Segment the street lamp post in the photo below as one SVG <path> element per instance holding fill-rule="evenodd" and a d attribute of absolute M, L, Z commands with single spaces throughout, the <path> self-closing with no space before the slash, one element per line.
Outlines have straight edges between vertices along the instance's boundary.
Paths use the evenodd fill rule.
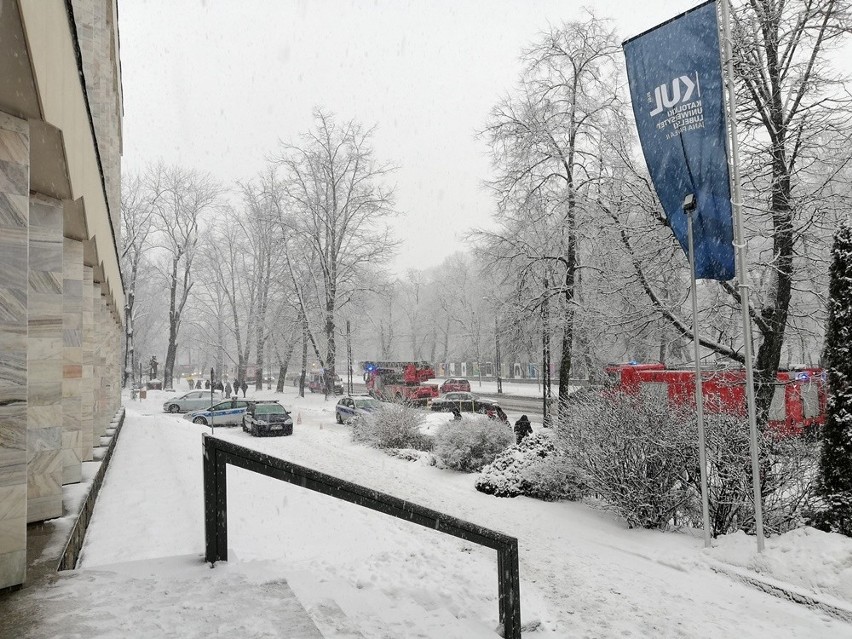
<path fill-rule="evenodd" d="M 499 335 L 499 316 L 495 311 L 495 349 L 497 393 L 502 395 L 501 363 L 501 359 Z"/>

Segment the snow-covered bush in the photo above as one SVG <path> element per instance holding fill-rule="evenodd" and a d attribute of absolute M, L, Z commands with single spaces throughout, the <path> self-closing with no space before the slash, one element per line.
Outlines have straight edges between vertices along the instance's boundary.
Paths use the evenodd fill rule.
<path fill-rule="evenodd" d="M 749 434 L 746 419 L 728 415 L 705 414 L 705 428 L 709 513 L 711 532 L 713 537 L 741 530 L 752 534 L 756 529 Z M 778 438 L 771 431 L 760 434 L 759 439 L 764 526 L 767 533 L 782 533 L 803 525 L 807 513 L 813 508 L 815 497 L 815 474 L 818 451 L 814 444 L 798 438 Z M 688 426 L 693 442 L 694 451 L 688 470 L 688 482 L 693 488 L 695 499 L 685 517 L 696 527 L 701 526 L 700 481 L 697 446 L 697 422 L 693 416 Z"/>
<path fill-rule="evenodd" d="M 523 495 L 551 501 L 564 499 L 577 500 L 583 496 L 583 486 L 569 458 L 555 446 L 551 430 L 543 430 L 525 438 L 520 444 L 513 445 L 501 453 L 489 464 L 484 467 L 475 484 L 477 490 L 500 497 L 512 497 Z"/>
<path fill-rule="evenodd" d="M 405 448 L 427 451 L 431 449 L 431 438 L 421 432 L 420 428 L 421 412 L 404 404 L 384 403 L 379 410 L 369 415 L 361 416 L 353 421 L 352 434 L 353 440 L 376 448 L 386 449 L 390 448 L 407 449 Z"/>
<path fill-rule="evenodd" d="M 690 421 L 664 403 L 617 393 L 611 396 L 592 394 L 561 407 L 557 415 L 556 426 L 559 438 L 558 444 L 575 464 L 583 482 L 603 499 L 603 503 L 624 518 L 630 527 L 666 528 L 676 521 L 678 513 L 686 507 L 693 498 L 693 492 L 685 480 L 685 469 L 689 467 L 691 454 L 695 447 L 689 428 L 683 427 Z"/>
<path fill-rule="evenodd" d="M 484 466 L 493 461 L 496 456 L 514 442 L 514 433 L 500 422 L 481 415 L 466 415 L 462 420 L 449 422 L 438 429 L 434 442 L 433 452 L 447 467 L 464 472 L 477 472 Z"/>

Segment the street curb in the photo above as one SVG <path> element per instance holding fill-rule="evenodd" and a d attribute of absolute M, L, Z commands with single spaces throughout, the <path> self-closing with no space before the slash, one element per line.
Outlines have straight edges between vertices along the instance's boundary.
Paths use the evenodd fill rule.
<path fill-rule="evenodd" d="M 746 584 L 773 596 L 806 606 L 816 611 L 823 612 L 835 618 L 848 623 L 852 623 L 852 606 L 835 599 L 829 601 L 827 597 L 822 597 L 806 590 L 792 585 L 759 575 L 753 572 L 734 566 L 711 563 L 710 568 L 714 571 Z"/>
<path fill-rule="evenodd" d="M 86 531 L 94 509 L 98 494 L 108 467 L 122 427 L 124 423 L 126 412 L 124 406 L 121 406 L 107 428 L 104 439 L 109 438 L 101 463 L 94 478 L 90 489 L 78 513 L 57 566 L 57 571 L 74 570 L 85 539 Z"/>

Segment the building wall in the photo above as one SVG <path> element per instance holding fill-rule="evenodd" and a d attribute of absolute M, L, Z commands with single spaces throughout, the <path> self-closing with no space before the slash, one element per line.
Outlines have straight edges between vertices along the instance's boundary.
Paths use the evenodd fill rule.
<path fill-rule="evenodd" d="M 94 449 L 120 404 L 120 342 L 124 297 L 117 247 L 120 212 L 121 92 L 115 0 L 0 0 L 0 173 L 0 589 L 26 583 L 27 523 L 63 516 L 63 486 L 81 481 L 83 461 L 92 459 Z"/>

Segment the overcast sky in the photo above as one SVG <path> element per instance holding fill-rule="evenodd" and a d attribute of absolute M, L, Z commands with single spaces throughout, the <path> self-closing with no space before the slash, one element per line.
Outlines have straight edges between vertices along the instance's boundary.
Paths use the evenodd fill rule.
<path fill-rule="evenodd" d="M 397 271 L 435 266 L 451 253 L 466 248 L 460 236 L 470 228 L 488 226 L 495 204 L 482 185 L 490 170 L 485 145 L 474 136 L 485 125 L 491 107 L 515 85 L 519 71 L 518 55 L 544 28 L 584 17 L 582 4 L 569 0 L 342 1 L 338 0 L 118 0 L 124 107 L 123 171 L 138 171 L 161 157 L 165 162 L 207 171 L 226 183 L 252 178 L 276 150 L 279 140 L 292 140 L 312 126 L 311 109 L 320 105 L 340 118 L 377 126 L 374 145 L 377 158 L 400 166 L 394 180 L 400 217 L 393 224 L 403 244 L 394 264 Z M 586 4 L 599 17 L 609 17 L 621 39 L 632 36 L 701 3 L 690 0 L 598 0 Z"/>

